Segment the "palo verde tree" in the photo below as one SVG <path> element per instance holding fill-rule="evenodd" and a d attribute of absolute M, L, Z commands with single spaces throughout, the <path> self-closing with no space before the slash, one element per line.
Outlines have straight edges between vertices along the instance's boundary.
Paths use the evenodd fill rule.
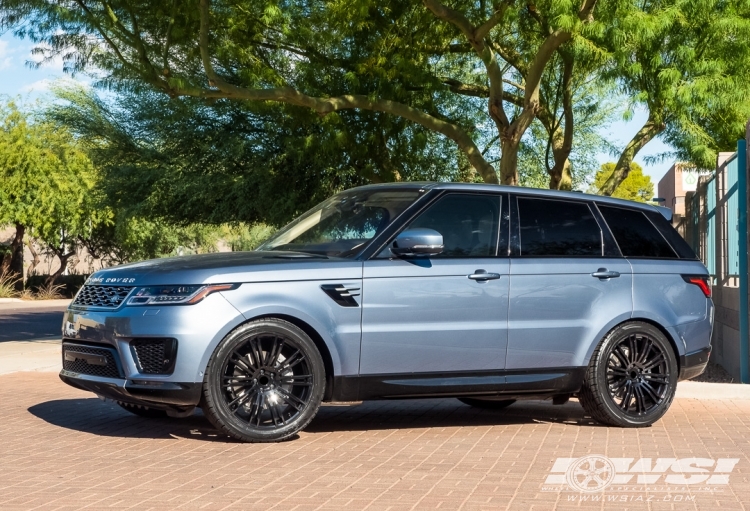
<path fill-rule="evenodd" d="M 157 2 L 79 0 L 63 4 L 49 0 L 6 0 L 2 16 L 3 24 L 41 44 L 36 50 L 49 58 L 62 54 L 72 72 L 94 68 L 105 74 L 104 84 L 121 88 L 137 80 L 169 95 L 254 102 L 275 102 L 306 108 L 324 117 L 350 110 L 379 112 L 398 117 L 451 139 L 484 181 L 517 184 L 518 148 L 525 133 L 539 113 L 542 82 L 549 63 L 564 45 L 602 29 L 596 20 L 597 0 L 574 2 L 551 0 L 523 4 L 510 0 L 442 3 L 437 0 L 376 2 L 368 0 L 326 2 L 258 0 L 230 2 L 216 0 Z M 488 90 L 483 109 L 456 94 L 455 76 L 475 73 Z M 530 13 L 543 13 L 544 24 L 537 27 L 539 37 L 528 38 L 522 52 L 512 44 Z M 493 139 L 484 125 L 493 125 L 499 141 L 499 173 L 486 159 L 479 145 Z M 512 83 L 513 69 L 520 70 L 521 83 Z M 513 87 L 512 97 L 505 92 Z"/>
<path fill-rule="evenodd" d="M 607 74 L 617 82 L 633 107 L 645 108 L 649 115 L 644 124 L 622 150 L 613 171 L 598 192 L 610 196 L 627 177 L 636 155 L 652 140 L 661 135 L 678 149 L 678 154 L 704 168 L 714 167 L 717 150 L 730 150 L 743 132 L 743 123 L 750 111 L 750 83 L 747 79 L 747 70 L 750 66 L 750 4 L 742 0 L 668 0 L 660 2 L 615 6 L 615 10 L 605 14 L 616 23 L 608 27 L 602 43 L 608 46 L 614 61 Z"/>
<path fill-rule="evenodd" d="M 65 270 L 68 260 L 74 255 L 82 240 L 90 236 L 95 226 L 108 221 L 109 213 L 106 208 L 101 208 L 95 187 L 97 175 L 91 162 L 68 131 L 44 122 L 33 122 L 12 101 L 0 108 L 0 225 L 13 225 L 16 231 L 11 244 L 12 254 L 6 268 L 15 278 L 23 276 L 23 245 L 25 237 L 33 237 L 45 248 L 58 257 L 61 266 L 50 278 L 51 283 Z"/>

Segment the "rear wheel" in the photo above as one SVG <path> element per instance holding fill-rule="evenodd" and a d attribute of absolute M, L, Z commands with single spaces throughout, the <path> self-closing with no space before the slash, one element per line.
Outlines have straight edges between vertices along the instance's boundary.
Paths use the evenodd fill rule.
<path fill-rule="evenodd" d="M 457 398 L 463 403 L 478 408 L 498 410 L 506 408 L 517 401 L 514 399 L 504 399 L 482 398 L 470 398 Z"/>
<path fill-rule="evenodd" d="M 223 340 L 209 361 L 203 387 L 203 411 L 216 428 L 235 438 L 250 442 L 270 442 L 288 439 L 306 427 L 318 411 L 325 389 L 325 371 L 322 358 L 314 343 L 305 332 L 289 322 L 273 318 L 252 321 L 236 329 Z"/>
<path fill-rule="evenodd" d="M 678 378 L 678 367 L 674 350 L 662 332 L 651 324 L 640 322 L 630 322 L 619 326 L 609 333 L 595 350 L 587 370 L 584 383 L 579 394 L 579 400 L 586 411 L 596 420 L 605 424 L 624 427 L 641 427 L 651 425 L 665 414 L 674 397 Z"/>

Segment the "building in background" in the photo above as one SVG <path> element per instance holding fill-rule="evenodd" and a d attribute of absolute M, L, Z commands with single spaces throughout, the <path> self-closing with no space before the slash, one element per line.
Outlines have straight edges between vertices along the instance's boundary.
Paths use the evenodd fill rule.
<path fill-rule="evenodd" d="M 710 175 L 712 171 L 699 171 L 693 167 L 685 163 L 675 162 L 658 183 L 657 188 L 657 196 L 666 200 L 662 205 L 671 209 L 673 213 L 673 224 L 678 225 L 685 214 L 685 199 L 687 195 L 695 192 L 697 188 L 700 176 L 705 175 Z"/>

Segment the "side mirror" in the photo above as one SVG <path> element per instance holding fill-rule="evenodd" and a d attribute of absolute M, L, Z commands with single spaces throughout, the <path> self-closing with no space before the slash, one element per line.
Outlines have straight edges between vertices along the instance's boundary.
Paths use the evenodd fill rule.
<path fill-rule="evenodd" d="M 440 254 L 443 250 L 443 238 L 441 234 L 433 229 L 423 228 L 418 228 L 414 229 L 408 229 L 400 233 L 393 242 L 390 249 L 393 254 L 403 257 L 421 257 Z"/>

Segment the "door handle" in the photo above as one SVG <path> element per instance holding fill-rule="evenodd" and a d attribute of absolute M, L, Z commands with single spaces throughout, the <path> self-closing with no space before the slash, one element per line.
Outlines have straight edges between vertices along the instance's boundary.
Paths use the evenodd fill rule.
<path fill-rule="evenodd" d="M 609 271 L 605 268 L 599 268 L 597 271 L 592 273 L 592 276 L 600 279 L 604 279 L 615 278 L 620 277 L 620 273 L 616 271 Z"/>
<path fill-rule="evenodd" d="M 497 273 L 489 273 L 483 269 L 477 269 L 474 273 L 468 276 L 469 279 L 481 282 L 491 280 L 500 279 L 501 275 Z"/>

